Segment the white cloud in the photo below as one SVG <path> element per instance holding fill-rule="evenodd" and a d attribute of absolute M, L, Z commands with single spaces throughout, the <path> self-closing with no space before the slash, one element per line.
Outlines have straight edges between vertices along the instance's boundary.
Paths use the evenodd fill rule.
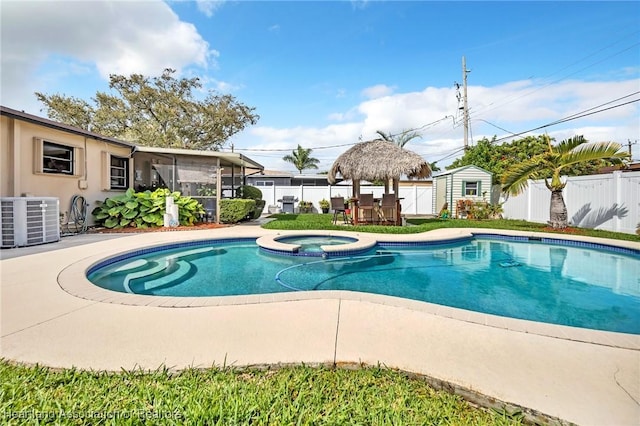
<path fill-rule="evenodd" d="M 352 9 L 357 10 L 362 10 L 366 8 L 368 6 L 369 0 L 351 0 Z"/>
<path fill-rule="evenodd" d="M 268 31 L 273 32 L 279 32 L 280 28 L 280 25 L 276 24 L 269 27 L 268 26 Z"/>
<path fill-rule="evenodd" d="M 170 67 L 179 70 L 193 64 L 204 68 L 214 65 L 218 53 L 209 46 L 192 24 L 181 21 L 168 5 L 160 1 L 126 2 L 97 0 L 88 2 L 67 1 L 45 2 L 3 2 L 1 19 L 2 33 L 2 103 L 9 102 L 22 109 L 33 100 L 33 90 L 47 91 L 46 80 L 55 79 L 57 74 L 74 75 L 79 70 L 96 69 L 102 79 L 107 79 L 109 74 L 122 74 L 141 73 L 147 75 L 159 75 L 164 68 Z M 52 57 L 64 59 L 52 64 L 48 62 Z"/>
<path fill-rule="evenodd" d="M 387 96 L 392 94 L 394 90 L 394 87 L 381 84 L 373 86 L 363 89 L 361 93 L 364 98 L 373 99 L 382 97 Z"/>
<path fill-rule="evenodd" d="M 429 162 L 440 160 L 439 165 L 443 167 L 462 155 L 463 133 L 455 90 L 451 88 L 426 87 L 423 91 L 391 95 L 363 102 L 345 112 L 334 112 L 327 118 L 341 123 L 318 127 L 300 127 L 284 128 L 260 127 L 250 128 L 237 138 L 246 141 L 236 145 L 256 149 L 294 149 L 298 143 L 307 148 L 315 148 L 313 155 L 321 160 L 320 170 L 328 170 L 337 157 L 351 145 L 327 149 L 318 149 L 325 146 L 353 144 L 376 137 L 375 130 L 381 130 L 395 134 L 407 129 L 418 129 L 423 138 L 412 140 L 406 147 L 421 155 Z M 595 107 L 636 91 L 640 82 L 636 79 L 617 82 L 588 82 L 566 81 L 547 87 L 532 81 L 519 81 L 492 87 L 470 86 L 468 90 L 471 113 L 472 142 L 482 138 L 503 137 L 509 134 L 487 124 L 484 120 L 514 132 L 526 131 Z M 584 135 L 589 141 L 615 141 L 623 143 L 631 136 L 640 134 L 639 107 L 636 103 L 528 133 L 536 135 L 546 132 L 558 141 L 577 135 Z M 257 154 L 256 159 L 270 169 L 292 170 L 292 166 L 280 160 L 287 152 L 272 152 L 246 151 L 250 158 Z M 623 100 L 604 107 L 620 104 Z M 457 116 L 455 124 L 452 116 Z"/>
<path fill-rule="evenodd" d="M 225 0 L 196 0 L 198 10 L 205 14 L 208 17 L 212 17 L 216 10 L 218 10 L 225 2 Z"/>

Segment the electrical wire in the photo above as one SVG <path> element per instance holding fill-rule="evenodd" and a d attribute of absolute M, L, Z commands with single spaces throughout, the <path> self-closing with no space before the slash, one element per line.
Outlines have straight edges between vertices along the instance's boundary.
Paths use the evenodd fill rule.
<path fill-rule="evenodd" d="M 533 94 L 545 88 L 562 81 L 580 72 L 592 67 L 609 59 L 630 50 L 635 47 L 640 43 L 636 43 L 606 57 L 590 64 L 574 72 L 565 75 L 560 78 L 545 84 L 537 88 L 516 97 L 505 97 L 497 101 L 489 104 L 483 109 L 479 109 L 474 112 L 474 114 L 479 114 L 487 112 L 508 104 L 518 99 L 520 99 Z M 544 78 L 550 77 L 574 65 L 583 61 L 608 48 L 616 44 L 617 42 L 604 47 L 589 55 L 569 65 L 564 67 L 559 70 L 548 75 Z"/>
<path fill-rule="evenodd" d="M 500 138 L 494 140 L 493 143 L 519 136 L 523 135 L 523 134 L 555 125 L 570 121 L 587 116 L 603 112 L 609 110 L 617 108 L 634 103 L 640 101 L 640 98 L 635 100 L 629 101 L 622 104 L 616 105 L 609 107 L 596 111 L 592 111 L 584 114 L 578 113 L 568 117 L 531 129 L 517 133 L 511 136 L 507 136 Z M 590 109 L 585 111 L 590 111 Z"/>

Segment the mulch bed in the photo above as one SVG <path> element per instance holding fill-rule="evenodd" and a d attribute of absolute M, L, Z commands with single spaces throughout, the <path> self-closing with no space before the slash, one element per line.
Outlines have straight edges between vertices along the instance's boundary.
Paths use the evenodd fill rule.
<path fill-rule="evenodd" d="M 223 228 L 230 225 L 225 225 L 213 223 L 201 223 L 191 226 L 180 226 L 172 228 L 170 227 L 164 227 L 142 228 L 130 227 L 118 229 L 112 229 L 101 227 L 88 228 L 87 233 L 136 233 L 159 232 L 167 232 L 186 231 L 203 230 Z"/>

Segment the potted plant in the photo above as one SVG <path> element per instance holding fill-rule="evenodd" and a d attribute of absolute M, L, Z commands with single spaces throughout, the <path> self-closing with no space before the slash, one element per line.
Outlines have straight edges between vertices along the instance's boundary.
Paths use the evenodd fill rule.
<path fill-rule="evenodd" d="M 319 205 L 321 209 L 323 214 L 329 213 L 330 203 L 328 200 L 324 199 L 323 199 L 319 201 Z"/>
<path fill-rule="evenodd" d="M 307 201 L 301 200 L 298 205 L 299 213 L 310 213 L 312 208 L 312 203 Z"/>

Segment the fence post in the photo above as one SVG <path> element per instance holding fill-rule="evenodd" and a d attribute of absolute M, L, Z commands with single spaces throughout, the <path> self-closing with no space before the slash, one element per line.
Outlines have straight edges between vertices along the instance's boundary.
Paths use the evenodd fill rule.
<path fill-rule="evenodd" d="M 619 209 L 623 202 L 622 195 L 622 181 L 621 183 L 622 171 L 613 171 L 613 178 L 612 182 L 614 187 L 613 190 L 615 194 L 615 206 Z M 618 232 L 621 227 L 621 219 L 620 214 L 615 214 L 613 221 L 613 231 Z"/>
<path fill-rule="evenodd" d="M 526 219 L 529 223 L 531 220 L 532 213 L 531 212 L 532 204 L 531 200 L 532 196 L 532 189 L 533 181 L 529 178 L 526 192 L 527 190 L 526 207 Z"/>

